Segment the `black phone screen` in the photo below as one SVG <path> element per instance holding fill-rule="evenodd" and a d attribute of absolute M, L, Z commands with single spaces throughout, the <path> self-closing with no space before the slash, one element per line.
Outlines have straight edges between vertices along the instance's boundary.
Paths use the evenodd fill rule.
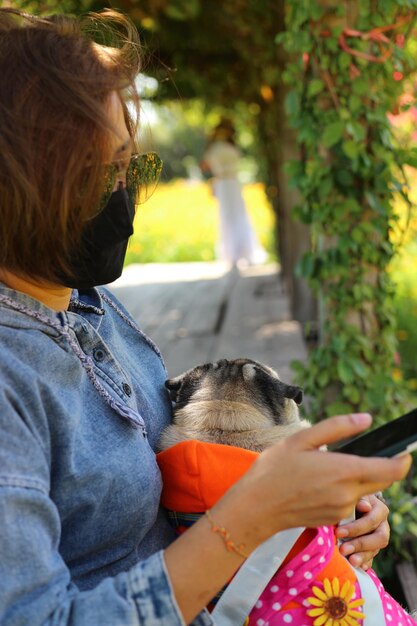
<path fill-rule="evenodd" d="M 336 452 L 340 452 L 362 456 L 391 457 L 417 449 L 417 407 L 410 412 L 379 427 L 365 433 L 333 449 Z"/>

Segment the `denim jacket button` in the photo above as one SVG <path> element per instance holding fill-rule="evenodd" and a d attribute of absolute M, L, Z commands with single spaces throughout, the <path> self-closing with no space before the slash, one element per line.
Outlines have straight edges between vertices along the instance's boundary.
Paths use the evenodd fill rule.
<path fill-rule="evenodd" d="M 102 361 L 105 357 L 105 353 L 102 349 L 98 348 L 93 351 L 93 356 L 96 361 Z"/>
<path fill-rule="evenodd" d="M 132 392 L 132 390 L 129 384 L 125 383 L 123 383 L 122 385 L 123 391 L 127 394 L 125 395 L 131 396 Z"/>

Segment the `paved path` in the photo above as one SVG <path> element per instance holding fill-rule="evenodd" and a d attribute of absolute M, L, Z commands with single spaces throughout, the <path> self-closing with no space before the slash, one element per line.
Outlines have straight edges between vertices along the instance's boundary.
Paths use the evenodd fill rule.
<path fill-rule="evenodd" d="M 206 263 L 188 263 L 131 265 L 126 268 L 121 278 L 110 286 L 112 290 L 133 315 L 143 329 L 159 346 L 164 356 L 169 375 L 174 376 L 198 364 L 223 358 L 249 357 L 264 362 L 277 370 L 281 378 L 287 382 L 292 381 L 291 360 L 306 360 L 306 350 L 299 324 L 290 319 L 287 298 L 282 289 L 276 265 L 266 265 L 231 271 L 221 262 Z"/>

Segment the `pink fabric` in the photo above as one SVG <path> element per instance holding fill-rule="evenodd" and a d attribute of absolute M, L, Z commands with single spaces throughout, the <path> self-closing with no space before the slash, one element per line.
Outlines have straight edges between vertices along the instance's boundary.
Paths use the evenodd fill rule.
<path fill-rule="evenodd" d="M 373 580 L 379 592 L 383 604 L 386 621 L 386 626 L 416 626 L 416 622 L 408 615 L 407 615 L 403 609 L 385 590 L 381 582 L 378 578 L 373 570 L 367 570 Z"/>
<path fill-rule="evenodd" d="M 333 527 L 319 527 L 315 536 L 308 546 L 292 559 L 274 575 L 261 595 L 249 617 L 249 626 L 312 626 L 316 618 L 308 616 L 307 611 L 313 608 L 307 599 L 314 595 L 311 587 L 316 586 L 323 589 L 323 583 L 316 578 L 328 564 L 332 557 L 335 544 Z M 369 574 L 375 583 L 381 597 L 386 618 L 385 624 L 379 626 L 416 626 L 416 623 L 389 594 L 385 592 L 382 584 L 372 570 L 368 570 Z M 355 586 L 356 590 L 353 599 L 362 597 L 359 585 L 356 581 Z M 292 609 L 285 606 L 293 600 Z M 361 619 L 358 624 L 363 624 Z M 294 600 L 298 606 L 294 606 Z"/>

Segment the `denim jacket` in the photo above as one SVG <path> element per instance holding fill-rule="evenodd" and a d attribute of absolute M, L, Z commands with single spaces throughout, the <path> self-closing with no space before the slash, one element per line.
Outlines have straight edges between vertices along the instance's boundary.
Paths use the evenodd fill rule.
<path fill-rule="evenodd" d="M 159 503 L 162 482 L 153 451 L 160 432 L 170 419 L 172 410 L 164 384 L 166 372 L 159 352 L 109 291 L 102 289 L 73 295 L 68 311 L 58 313 L 25 295 L 0 286 L 0 626 L 174 626 L 184 624 L 175 601 L 163 558 L 163 549 L 174 537 Z M 204 612 L 194 621 L 196 625 L 212 624 L 211 618 Z"/>

